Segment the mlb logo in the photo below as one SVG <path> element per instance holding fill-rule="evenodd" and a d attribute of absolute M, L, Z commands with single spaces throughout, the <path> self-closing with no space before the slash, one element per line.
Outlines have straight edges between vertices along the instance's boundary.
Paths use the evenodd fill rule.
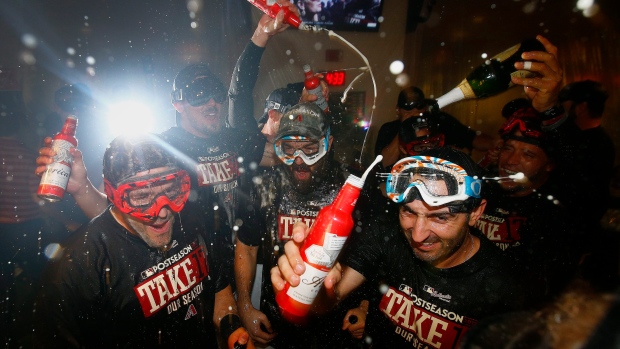
<path fill-rule="evenodd" d="M 296 215 L 297 213 L 296 209 L 291 209 L 290 211 L 290 215 Z"/>
<path fill-rule="evenodd" d="M 403 292 L 408 295 L 411 295 L 413 291 L 412 287 L 409 286 L 404 284 L 401 284 L 399 288 L 399 290 Z"/>
<path fill-rule="evenodd" d="M 430 294 L 434 294 L 435 293 L 434 288 L 433 288 L 429 286 L 425 285 L 423 288 L 424 291 Z"/>
<path fill-rule="evenodd" d="M 155 274 L 156 270 L 156 268 L 154 267 L 152 267 L 148 269 L 143 271 L 141 274 L 142 279 L 146 279 Z"/>

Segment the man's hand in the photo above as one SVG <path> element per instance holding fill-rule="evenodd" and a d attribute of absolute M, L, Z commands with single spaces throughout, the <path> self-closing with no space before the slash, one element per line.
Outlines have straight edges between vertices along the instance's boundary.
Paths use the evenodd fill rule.
<path fill-rule="evenodd" d="M 76 148 L 71 148 L 70 151 L 73 156 L 74 160 L 71 168 L 71 172 L 67 186 L 66 192 L 73 195 L 88 184 L 87 173 L 82 157 L 82 153 Z M 35 170 L 35 175 L 42 176 L 48 165 L 54 162 L 53 158 L 56 154 L 52 148 L 52 138 L 47 136 L 44 140 L 44 146 L 39 149 L 39 157 L 37 157 L 36 162 L 37 167 Z"/>
<path fill-rule="evenodd" d="M 320 79 L 320 82 L 322 90 L 322 94 L 326 101 L 329 101 L 329 88 L 327 83 L 324 79 L 324 75 L 321 73 L 317 73 L 313 75 L 317 77 Z M 308 92 L 304 86 L 300 100 L 300 103 L 311 102 L 315 102 L 318 98 L 316 95 L 308 93 Z"/>
<path fill-rule="evenodd" d="M 229 337 L 227 341 L 228 349 L 236 349 L 240 348 L 247 349 L 255 349 L 253 342 L 248 332 L 242 327 L 234 331 Z"/>
<path fill-rule="evenodd" d="M 271 268 L 271 280 L 276 294 L 283 290 L 287 281 L 292 286 L 299 286 L 300 277 L 305 271 L 305 265 L 300 254 L 300 249 L 310 229 L 304 222 L 296 222 L 293 228 L 293 232 L 292 239 L 285 244 L 284 248 L 285 254 L 279 257 L 278 266 Z M 341 278 L 341 266 L 337 262 L 324 280 L 324 285 L 328 293 L 332 293 L 334 288 Z"/>
<path fill-rule="evenodd" d="M 280 10 L 275 18 L 272 18 L 265 13 L 261 18 L 251 39 L 253 43 L 260 47 L 265 47 L 270 37 L 279 33 L 287 29 L 290 26 L 284 22 L 284 11 Z M 298 8 L 288 0 L 279 0 L 278 3 L 283 7 L 288 7 L 289 10 L 299 17 L 300 15 Z"/>
<path fill-rule="evenodd" d="M 363 300 L 357 308 L 350 309 L 345 316 L 343 322 L 342 330 L 348 330 L 353 338 L 361 339 L 363 335 L 365 327 L 365 322 L 368 310 L 369 303 L 367 300 Z M 353 315 L 357 320 L 355 321 L 351 321 Z"/>
<path fill-rule="evenodd" d="M 247 330 L 250 336 L 254 342 L 265 345 L 267 344 L 277 336 L 273 331 L 270 323 L 265 314 L 255 308 L 250 304 L 249 304 L 239 308 L 239 313 L 242 324 Z M 266 333 L 263 328 L 267 330 Z"/>
<path fill-rule="evenodd" d="M 521 70 L 528 70 L 537 73 L 537 76 L 530 78 L 526 78 L 512 77 L 512 83 L 524 86 L 524 90 L 527 96 L 532 101 L 532 105 L 538 112 L 543 112 L 556 105 L 558 100 L 558 95 L 562 87 L 563 77 L 563 72 L 557 60 L 557 48 L 548 40 L 542 36 L 538 35 L 536 39 L 543 44 L 547 52 L 539 51 L 524 52 L 522 55 L 524 62 L 519 62 L 515 63 L 515 68 Z"/>

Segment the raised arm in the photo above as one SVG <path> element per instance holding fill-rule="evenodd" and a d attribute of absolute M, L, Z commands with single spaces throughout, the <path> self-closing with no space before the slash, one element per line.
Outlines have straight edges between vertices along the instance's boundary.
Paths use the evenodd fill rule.
<path fill-rule="evenodd" d="M 71 167 L 71 172 L 67 186 L 66 192 L 72 195 L 78 205 L 87 217 L 91 219 L 103 212 L 107 206 L 107 199 L 106 195 L 95 188 L 92 184 L 87 175 L 87 171 L 82 158 L 82 153 L 77 149 L 71 149 L 71 153 L 74 157 L 74 161 Z M 44 141 L 44 145 L 39 151 L 39 156 L 36 160 L 37 167 L 35 172 L 39 177 L 43 174 L 47 166 L 53 162 L 53 157 L 55 153 L 51 147 L 52 139 L 48 136 Z"/>

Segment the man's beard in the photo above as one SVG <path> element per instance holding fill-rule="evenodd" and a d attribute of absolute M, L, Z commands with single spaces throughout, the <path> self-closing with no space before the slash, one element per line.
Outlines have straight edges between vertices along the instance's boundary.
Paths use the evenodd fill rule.
<path fill-rule="evenodd" d="M 314 170 L 304 162 L 300 164 L 292 163 L 289 173 L 291 177 L 292 182 L 296 191 L 300 193 L 305 194 L 310 193 L 313 189 L 314 184 L 320 181 L 324 174 L 325 164 L 324 158 L 314 165 Z M 309 173 L 309 177 L 305 180 L 297 179 L 295 176 L 295 172 L 305 172 Z"/>

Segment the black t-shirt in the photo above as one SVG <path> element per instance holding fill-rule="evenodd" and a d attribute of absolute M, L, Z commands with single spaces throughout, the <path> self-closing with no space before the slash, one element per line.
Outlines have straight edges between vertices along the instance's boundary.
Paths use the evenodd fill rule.
<path fill-rule="evenodd" d="M 346 173 L 338 162 L 329 162 L 324 165 L 330 168 L 327 175 L 316 182 L 311 192 L 302 194 L 295 190 L 290 178 L 290 170 L 287 165 L 281 165 L 264 170 L 256 187 L 256 202 L 258 216 L 263 218 L 258 229 L 246 230 L 239 233 L 238 237 L 244 244 L 252 246 L 260 246 L 263 257 L 263 265 L 261 304 L 261 311 L 265 313 L 275 329 L 279 334 L 274 346 L 285 348 L 289 347 L 301 337 L 301 332 L 295 333 L 289 333 L 291 329 L 301 331 L 290 326 L 281 319 L 270 277 L 270 269 L 277 265 L 277 260 L 284 251 L 284 244 L 292 238 L 292 227 L 298 220 L 312 226 L 321 208 L 331 204 L 346 180 Z"/>
<path fill-rule="evenodd" d="M 197 137 L 178 127 L 174 127 L 162 133 L 161 137 L 176 149 L 180 154 L 177 158 L 181 165 L 189 174 L 191 178 L 191 190 L 187 206 L 194 208 L 194 213 L 204 217 L 205 225 L 215 244 L 221 248 L 221 253 L 229 255 L 224 259 L 232 269 L 234 232 L 233 227 L 237 227 L 239 233 L 246 229 L 251 229 L 256 223 L 256 216 L 248 204 L 251 179 L 244 175 L 252 164 L 256 165 L 260 162 L 265 142 L 264 136 L 256 129 L 254 133 L 230 128 L 223 128 L 219 134 L 206 138 Z M 184 215 L 188 214 L 189 209 L 184 209 Z"/>
<path fill-rule="evenodd" d="M 512 268 L 499 249 L 482 237 L 474 227 L 470 229 L 471 233 L 480 238 L 480 250 L 465 262 L 455 267 L 444 269 L 437 269 L 416 258 L 398 224 L 398 219 L 394 217 L 394 224 L 373 225 L 360 234 L 353 234 L 342 262 L 360 273 L 369 281 L 379 285 L 380 300 L 372 305 L 366 330 L 375 348 L 409 348 L 414 347 L 455 348 L 468 330 L 483 318 L 515 309 L 523 305 L 523 293 L 518 278 L 514 276 Z"/>
<path fill-rule="evenodd" d="M 177 215 L 173 228 L 171 248 L 165 252 L 149 247 L 141 238 L 130 233 L 115 221 L 109 209 L 74 233 L 63 246 L 64 252 L 58 260 L 51 264 L 46 272 L 37 314 L 41 327 L 37 343 L 43 347 L 67 347 L 74 341 L 82 348 L 105 348 L 204 347 L 215 348 L 217 344 L 213 319 L 215 294 L 229 285 L 221 260 L 214 259 L 211 252 L 214 247 L 206 244 L 201 235 L 205 231 L 202 227 L 187 220 L 180 221 Z"/>
<path fill-rule="evenodd" d="M 580 255 L 579 250 L 576 246 L 577 236 L 574 221 L 555 197 L 545 194 L 544 188 L 525 197 L 510 197 L 500 188 L 494 186 L 492 190 L 488 191 L 487 205 L 483 214 L 475 225 L 488 239 L 502 249 L 509 258 L 516 264 L 521 265 L 529 280 L 534 286 L 535 279 L 538 286 L 536 296 L 543 300 L 557 294 L 564 288 L 574 275 Z"/>

